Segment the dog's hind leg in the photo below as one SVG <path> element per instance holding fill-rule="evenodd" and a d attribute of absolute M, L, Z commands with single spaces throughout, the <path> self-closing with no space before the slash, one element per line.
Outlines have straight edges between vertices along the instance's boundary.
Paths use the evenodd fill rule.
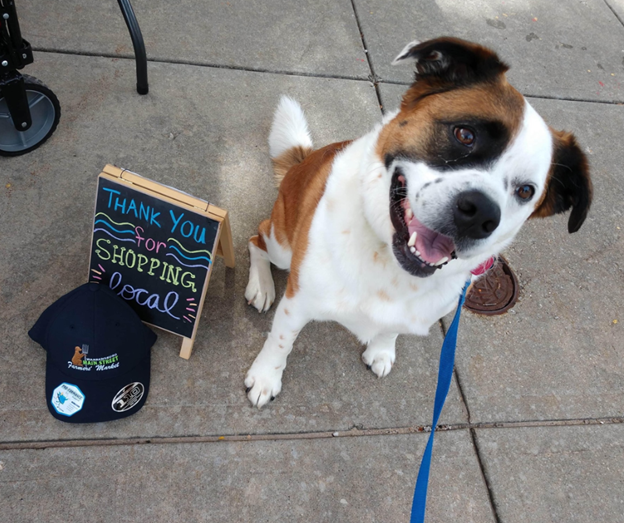
<path fill-rule="evenodd" d="M 286 197 L 281 190 L 272 212 L 272 219 L 261 222 L 257 236 L 252 237 L 249 242 L 250 264 L 249 280 L 245 294 L 246 300 L 260 312 L 267 312 L 275 298 L 275 290 L 270 268 L 270 262 L 282 269 L 289 269 L 292 255 L 285 230 L 287 224 L 285 202 Z M 276 111 L 269 138 L 270 155 L 273 161 L 276 181 L 279 186 L 291 168 L 300 163 L 312 152 L 312 142 L 305 117 L 299 103 L 283 95 Z"/>
<path fill-rule="evenodd" d="M 250 305 L 254 306 L 260 312 L 266 312 L 271 306 L 275 299 L 275 289 L 270 267 L 271 262 L 281 269 L 289 269 L 292 253 L 289 246 L 280 244 L 274 235 L 272 219 L 262 221 L 258 229 L 258 235 L 251 237 L 249 243 L 250 262 L 249 281 L 245 293 L 245 297 Z"/>
<path fill-rule="evenodd" d="M 363 362 L 380 378 L 388 375 L 396 358 L 395 345 L 398 334 L 392 334 L 384 333 L 376 336 L 368 343 L 367 348 L 362 355 Z"/>
<path fill-rule="evenodd" d="M 247 374 L 245 381 L 248 398 L 253 405 L 260 408 L 278 395 L 282 387 L 282 375 L 286 366 L 288 356 L 292 350 L 294 342 L 300 331 L 309 320 L 304 308 L 305 300 L 298 294 L 292 298 L 284 297 L 280 302 L 276 311 L 271 331 L 268 336 L 261 351 L 255 359 Z"/>

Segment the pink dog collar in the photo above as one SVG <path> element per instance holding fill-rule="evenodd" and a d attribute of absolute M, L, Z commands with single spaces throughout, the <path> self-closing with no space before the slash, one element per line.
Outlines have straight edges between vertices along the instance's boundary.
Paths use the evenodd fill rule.
<path fill-rule="evenodd" d="M 488 259 L 473 270 L 471 272 L 473 275 L 478 276 L 483 274 L 493 267 L 495 261 L 495 257 L 491 257 Z"/>

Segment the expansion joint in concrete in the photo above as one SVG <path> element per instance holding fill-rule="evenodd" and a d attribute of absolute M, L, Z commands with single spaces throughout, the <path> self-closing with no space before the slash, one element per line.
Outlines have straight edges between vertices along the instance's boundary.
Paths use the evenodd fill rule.
<path fill-rule="evenodd" d="M 363 48 L 370 71 L 369 80 L 372 84 L 375 90 L 380 110 L 384 114 L 385 112 L 379 88 L 379 83 L 381 79 L 375 72 L 371 57 L 367 46 L 366 41 L 355 4 L 355 0 L 351 0 L 352 8 L 362 43 Z"/>
<path fill-rule="evenodd" d="M 624 26 L 624 22 L 617 12 L 615 10 L 607 0 L 604 0 L 608 8 L 609 8 L 620 23 L 620 24 Z"/>
<path fill-rule="evenodd" d="M 105 446 L 120 446 L 150 444 L 179 444 L 268 441 L 322 439 L 358 437 L 393 436 L 411 434 L 425 434 L 431 432 L 431 425 L 422 425 L 418 426 L 382 428 L 354 428 L 342 431 L 330 431 L 287 433 L 244 434 L 195 436 L 151 437 L 125 438 L 108 438 L 61 440 L 39 441 L 22 441 L 0 442 L 0 451 L 54 448 L 66 447 Z M 549 420 L 503 421 L 447 424 L 438 425 L 435 430 L 441 432 L 464 430 L 476 430 L 552 427 L 624 424 L 624 417 L 609 417 L 607 418 L 592 418 Z"/>
<path fill-rule="evenodd" d="M 380 109 L 384 112 L 379 86 L 382 84 L 410 86 L 412 82 L 406 82 L 383 79 L 375 73 L 368 51 L 366 55 L 371 73 L 365 76 L 356 76 L 332 74 L 326 74 L 319 72 L 294 71 L 274 69 L 258 68 L 193 61 L 179 60 L 174 61 L 160 58 L 149 58 L 147 63 L 157 63 L 173 65 L 184 65 L 207 68 L 287 76 L 313 78 L 331 79 L 364 82 L 372 84 L 375 90 Z M 76 56 L 83 56 L 114 59 L 134 60 L 133 55 L 126 54 L 99 53 L 83 51 L 75 51 L 60 49 L 39 47 L 32 50 L 41 53 L 52 53 Z M 610 105 L 624 105 L 624 100 L 600 100 L 580 98 L 551 96 L 540 94 L 522 93 L 526 98 L 573 102 L 577 102 Z M 362 33 L 362 40 L 364 43 L 364 37 Z"/>
<path fill-rule="evenodd" d="M 160 58 L 148 58 L 148 63 L 157 63 L 173 65 L 186 65 L 196 67 L 248 72 L 299 77 L 322 78 L 355 81 L 369 81 L 369 76 L 357 76 L 330 74 L 318 73 L 320 72 L 311 73 L 303 71 L 294 71 L 260 68 L 255 68 L 242 66 L 219 64 L 187 60 L 178 60 L 174 61 Z M 134 61 L 134 56 L 130 54 L 122 54 L 100 53 L 81 51 L 75 51 L 51 48 L 33 48 L 34 52 L 63 54 L 67 55 L 129 60 Z"/>
<path fill-rule="evenodd" d="M 499 515 L 492 485 L 478 443 L 475 429 L 472 426 L 469 430 L 470 436 L 484 484 L 485 484 L 492 514 L 496 523 L 501 523 Z M 470 426 L 472 424 L 470 409 L 464 391 L 462 381 L 459 373 L 455 367 L 454 372 L 461 400 L 466 410 L 467 419 Z M 439 322 L 443 332 L 444 337 L 446 334 L 442 321 Z"/>

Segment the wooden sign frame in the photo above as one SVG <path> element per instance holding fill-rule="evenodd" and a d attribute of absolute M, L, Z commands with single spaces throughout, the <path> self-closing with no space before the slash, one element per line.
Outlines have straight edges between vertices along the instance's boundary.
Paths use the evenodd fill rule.
<path fill-rule="evenodd" d="M 189 211 L 209 218 L 219 223 L 216 240 L 216 254 L 224 258 L 226 266 L 231 268 L 235 267 L 235 261 L 233 243 L 229 218 L 227 211 L 180 191 L 145 178 L 135 173 L 107 164 L 98 177 L 98 188 L 100 177 L 118 184 Z M 182 346 L 179 355 L 185 359 L 190 359 L 206 294 L 212 272 L 212 266 L 206 276 L 196 317 L 191 338 L 183 336 Z M 179 334 L 150 323 L 144 322 L 150 325 L 180 336 Z M 90 254 L 92 254 L 93 238 L 94 233 L 92 229 Z M 96 194 L 96 208 L 97 206 L 97 192 Z M 88 265 L 91 267 L 91 258 Z"/>

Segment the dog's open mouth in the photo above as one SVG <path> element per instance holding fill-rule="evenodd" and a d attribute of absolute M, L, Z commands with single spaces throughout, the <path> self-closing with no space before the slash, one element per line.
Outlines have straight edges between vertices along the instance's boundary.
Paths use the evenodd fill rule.
<path fill-rule="evenodd" d="M 393 239 L 393 250 L 397 259 L 404 269 L 414 276 L 424 277 L 429 276 L 448 263 L 450 259 L 455 258 L 455 246 L 451 238 L 426 227 L 413 214 L 407 195 L 407 189 L 406 180 L 400 169 L 396 169 L 392 179 L 390 194 L 390 217 L 396 232 Z"/>

